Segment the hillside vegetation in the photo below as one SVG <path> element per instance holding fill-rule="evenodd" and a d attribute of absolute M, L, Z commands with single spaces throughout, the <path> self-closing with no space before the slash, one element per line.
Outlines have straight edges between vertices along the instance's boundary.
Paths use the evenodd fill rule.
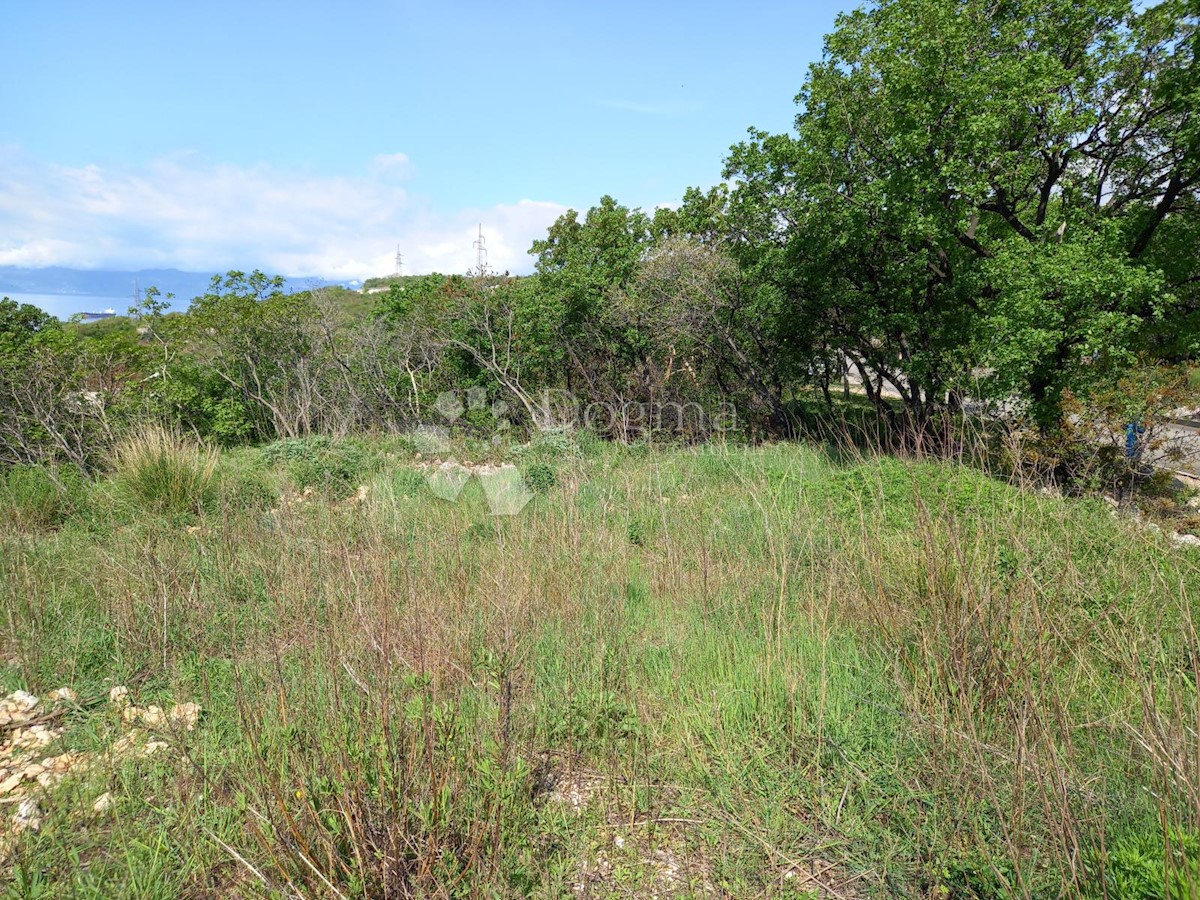
<path fill-rule="evenodd" d="M 376 295 L 333 288 L 287 293 L 282 277 L 230 270 L 179 312 L 153 287 L 121 321 L 68 323 L 0 298 L 0 795 L 0 891 L 15 897 L 1035 897 L 1200 897 L 1200 738 L 1197 537 L 1160 532 L 1200 529 L 1194 497 L 1169 483 L 1196 434 L 1177 422 L 1195 409 L 1200 320 L 1200 80 L 1196 5 L 1185 0 L 877 0 L 841 16 L 801 86 L 791 132 L 753 132 L 681 204 L 643 212 L 605 195 L 587 212 L 567 211 L 531 247 L 533 274 L 518 278 L 482 270 L 379 280 Z"/>
<path fill-rule="evenodd" d="M 712 189 L 687 188 L 679 204 L 644 212 L 606 195 L 587 211 L 568 210 L 531 246 L 534 274 L 517 279 L 486 270 L 370 280 L 387 291 L 369 296 L 331 288 L 285 294 L 283 278 L 229 271 L 176 314 L 152 288 L 133 312 L 137 329 L 75 330 L 0 300 L 0 463 L 66 462 L 97 471 L 126 430 L 149 419 L 227 447 L 303 436 L 406 431 L 439 419 L 438 399 L 446 392 L 483 388 L 515 427 L 576 426 L 589 407 L 604 407 L 588 424 L 605 437 L 629 441 L 662 430 L 625 411 L 665 404 L 701 410 L 668 436 L 697 441 L 717 433 L 779 438 L 805 434 L 854 381 L 894 446 L 938 449 L 964 409 L 1002 414 L 995 427 L 1037 440 L 1042 474 L 1060 485 L 1081 480 L 1080 457 L 1092 456 L 1098 432 L 1119 449 L 1128 425 L 1152 430 L 1177 409 L 1196 404 L 1187 382 L 1200 342 L 1200 75 L 1196 8 L 1185 0 L 1073 2 L 1069 0 L 880 0 L 841 15 L 799 89 L 794 129 L 777 135 L 755 130 L 714 167 Z M 1130 472 L 1103 472 L 1105 487 L 1122 487 Z"/>
<path fill-rule="evenodd" d="M 1199 883 L 1200 772 L 1195 768 L 1198 556 L 1113 516 L 1106 505 L 1023 491 L 955 464 L 866 457 L 792 445 L 665 450 L 550 437 L 506 450 L 535 494 L 518 516 L 492 517 L 478 477 L 452 502 L 430 491 L 428 459 L 409 439 L 362 442 L 297 441 L 214 455 L 170 437 L 142 435 L 97 483 L 38 481 L 38 470 L 12 470 L 4 481 L 0 583 L 5 622 L 0 686 L 39 695 L 68 685 L 77 699 L 39 707 L 61 735 L 45 754 L 71 750 L 96 757 L 42 796 L 40 829 L 20 833 L 1 881 L 12 896 L 872 896 L 1191 896 Z M 108 696 L 119 685 L 140 705 L 200 704 L 194 730 L 146 719 L 161 753 L 103 756 L 128 728 Z M 483 461 L 486 446 L 458 446 L 460 458 Z"/>

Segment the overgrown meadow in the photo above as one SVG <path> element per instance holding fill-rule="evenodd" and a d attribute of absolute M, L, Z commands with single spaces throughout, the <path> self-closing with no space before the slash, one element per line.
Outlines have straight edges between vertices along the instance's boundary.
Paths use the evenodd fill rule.
<path fill-rule="evenodd" d="M 40 824 L 13 837 L 0 882 L 8 897 L 529 897 L 1194 896 L 1200 883 L 1200 779 L 1195 612 L 1200 556 L 1113 514 L 1104 502 L 1050 497 L 953 464 L 868 456 L 794 444 L 667 449 L 550 435 L 506 450 L 462 444 L 458 459 L 515 463 L 535 495 L 517 516 L 491 516 L 477 477 L 454 503 L 432 495 L 426 482 L 431 455 L 408 438 L 295 440 L 219 453 L 149 430 L 129 440 L 96 482 L 42 468 L 8 469 L 0 482 L 0 689 L 44 695 L 68 685 L 76 698 L 44 708 L 64 747 L 99 760 L 39 794 Z M 195 729 L 157 728 L 163 752 L 121 757 L 102 754 L 125 726 L 108 695 L 116 685 L 141 704 L 199 703 Z"/>
<path fill-rule="evenodd" d="M 792 130 L 748 132 L 703 187 L 664 186 L 650 211 L 603 196 L 587 211 L 566 210 L 530 248 L 532 272 L 429 273 L 286 293 L 284 278 L 232 269 L 187 304 L 149 286 L 125 316 L 85 325 L 0 297 L 0 893 L 12 898 L 1005 897 L 1189 898 L 1200 896 L 1200 733 L 1197 536 L 1200 514 L 1168 484 L 1193 450 L 1200 321 L 1200 20 L 1190 0 L 874 0 L 841 14 L 800 84 Z M 518 501 L 501 516 L 482 476 L 503 472 Z M 838 449 L 837 440 L 859 431 L 894 456 Z M 354 259 L 368 258 L 388 217 L 371 216 Z M 411 435 L 435 427 L 454 431 L 446 448 Z M 192 245 L 169 252 L 202 259 L 202 215 Z M 71 245 L 43 234 L 31 259 Z M 130 254 L 96 235 L 87 254 Z M 294 222 L 287 240 L 322 246 Z M 333 259 L 294 248 L 276 259 Z M 510 215 L 494 248 L 515 239 Z"/>

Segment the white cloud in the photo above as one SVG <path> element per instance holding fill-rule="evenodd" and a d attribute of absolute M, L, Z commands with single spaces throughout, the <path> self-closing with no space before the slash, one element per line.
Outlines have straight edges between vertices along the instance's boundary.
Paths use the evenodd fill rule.
<path fill-rule="evenodd" d="M 403 179 L 411 178 L 413 174 L 413 165 L 405 153 L 399 153 L 377 155 L 372 159 L 371 166 L 372 170 L 377 173 Z"/>
<path fill-rule="evenodd" d="M 487 239 L 489 264 L 496 270 L 530 271 L 529 245 L 567 208 L 556 203 L 529 200 L 449 213 L 433 212 L 425 200 L 400 185 L 414 176 L 409 158 L 399 153 L 374 157 L 357 176 L 330 177 L 263 166 L 242 167 L 213 163 L 187 152 L 158 159 L 139 169 L 65 166 L 32 161 L 16 149 L 0 147 L 0 265 L 131 268 L 170 267 L 199 271 L 258 267 L 273 273 L 341 279 L 361 278 L 392 272 L 397 242 L 404 254 L 406 272 L 463 272 L 475 264 L 473 243 L 479 222 Z"/>

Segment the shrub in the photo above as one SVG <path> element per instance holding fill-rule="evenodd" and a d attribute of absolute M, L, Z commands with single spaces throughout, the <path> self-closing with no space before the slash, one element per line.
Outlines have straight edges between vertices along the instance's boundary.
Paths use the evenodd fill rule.
<path fill-rule="evenodd" d="M 529 489 L 536 493 L 545 494 L 558 486 L 559 482 L 558 476 L 552 467 L 543 462 L 534 462 L 525 467 L 523 474 L 524 480 Z"/>
<path fill-rule="evenodd" d="M 648 530 L 643 521 L 635 518 L 630 520 L 627 526 L 627 538 L 630 544 L 637 547 L 645 547 L 648 537 Z"/>
<path fill-rule="evenodd" d="M 217 488 L 222 510 L 251 509 L 265 509 L 277 499 L 277 491 L 265 474 L 253 469 L 236 468 L 220 474 Z"/>
<path fill-rule="evenodd" d="M 440 432 L 428 430 L 415 430 L 404 435 L 411 452 L 429 455 L 437 455 L 447 452 L 449 448 L 447 436 Z"/>
<path fill-rule="evenodd" d="M 266 462 L 273 464 L 315 459 L 322 453 L 328 450 L 332 443 L 328 437 L 322 436 L 314 436 L 307 438 L 300 438 L 279 440 L 262 448 L 262 456 Z"/>
<path fill-rule="evenodd" d="M 135 504 L 147 510 L 162 514 L 198 514 L 211 505 L 215 497 L 214 475 L 217 463 L 217 454 L 194 441 L 157 426 L 145 426 L 135 431 L 118 446 L 115 453 L 116 482 Z"/>
<path fill-rule="evenodd" d="M 378 457 L 366 450 L 362 444 L 354 440 L 334 441 L 322 436 L 278 441 L 262 449 L 265 461 L 272 463 L 285 462 L 288 480 L 299 488 L 311 487 L 337 498 L 347 497 L 370 476 L 378 466 Z"/>
<path fill-rule="evenodd" d="M 813 493 L 824 502 L 831 504 L 840 517 L 855 520 L 863 513 L 868 513 L 880 524 L 893 528 L 910 528 L 917 519 L 918 502 L 933 514 L 963 516 L 990 515 L 1005 508 L 1014 495 L 1014 490 L 1007 484 L 964 466 L 907 461 L 883 456 L 868 458 L 847 467 L 833 470 L 829 477 L 813 484 Z"/>
<path fill-rule="evenodd" d="M 202 435 L 205 439 L 226 447 L 242 444 L 251 439 L 255 432 L 255 414 L 252 406 L 237 389 L 197 360 L 185 357 L 173 362 L 170 378 L 155 382 L 157 395 L 151 394 L 160 406 L 160 413 L 166 421 L 178 422 L 182 430 Z"/>
<path fill-rule="evenodd" d="M 283 478 L 282 474 L 267 464 L 259 448 L 240 448 L 221 451 L 216 473 L 216 488 L 221 510 L 226 511 L 240 509 L 258 509 L 275 504 L 281 492 Z"/>
<path fill-rule="evenodd" d="M 410 457 L 419 451 L 417 440 L 410 434 L 382 435 L 377 441 L 381 451 L 405 457 Z"/>
<path fill-rule="evenodd" d="M 529 443 L 521 447 L 514 448 L 513 455 L 519 458 L 523 458 L 539 460 L 557 460 L 578 454 L 578 448 L 571 433 L 561 429 L 550 429 L 535 432 L 531 437 Z"/>

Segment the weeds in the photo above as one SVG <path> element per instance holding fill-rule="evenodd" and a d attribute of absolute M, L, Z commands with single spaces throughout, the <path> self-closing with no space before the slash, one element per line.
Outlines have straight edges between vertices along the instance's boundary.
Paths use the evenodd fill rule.
<path fill-rule="evenodd" d="M 1 562 L 3 684 L 37 691 L 66 682 L 105 688 L 138 676 L 143 693 L 199 702 L 206 712 L 190 743 L 191 775 L 170 782 L 151 770 L 124 773 L 114 786 L 121 815 L 79 829 L 66 792 L 38 834 L 25 836 L 5 887 L 11 894 L 172 896 L 210 892 L 354 897 L 497 896 L 868 896 L 1189 896 L 1195 889 L 1200 806 L 1195 689 L 1200 662 L 1192 597 L 1200 582 L 1196 555 L 1112 515 L 1106 505 L 1030 493 L 953 465 L 821 453 L 804 447 L 564 452 L 521 460 L 571 474 L 514 518 L 493 518 L 473 481 L 453 505 L 431 496 L 421 473 L 365 445 L 349 480 L 369 487 L 362 503 L 318 493 L 299 504 L 265 502 L 298 459 L 328 459 L 337 449 L 301 441 L 292 448 L 223 456 L 200 490 L 146 489 L 147 514 L 97 534 L 89 512 L 65 511 L 51 539 L 5 524 Z M 136 467 L 129 456 L 92 492 L 127 489 Z M 204 452 L 170 441 L 170 459 L 208 460 Z"/>

